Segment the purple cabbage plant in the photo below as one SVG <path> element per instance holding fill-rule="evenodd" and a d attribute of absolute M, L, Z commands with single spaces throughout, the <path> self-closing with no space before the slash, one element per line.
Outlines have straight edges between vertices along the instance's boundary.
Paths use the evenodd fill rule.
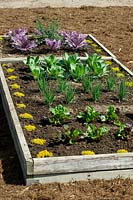
<path fill-rule="evenodd" d="M 75 50 L 81 49 L 81 48 L 86 46 L 86 42 L 85 40 L 87 36 L 86 34 L 82 34 L 76 31 L 61 31 L 59 32 L 62 37 L 63 35 L 66 44 L 71 48 Z"/>
<path fill-rule="evenodd" d="M 51 50 L 56 50 L 61 48 L 61 40 L 51 39 L 46 38 L 45 40 L 46 44 L 49 48 Z"/>
<path fill-rule="evenodd" d="M 12 47 L 13 47 L 19 50 L 23 51 L 27 51 L 36 47 L 37 45 L 34 40 L 29 40 L 28 38 L 27 31 L 28 33 L 27 29 L 23 28 L 18 28 L 20 29 L 16 29 L 11 31 L 11 29 L 8 33 L 9 38 L 10 37 Z"/>
<path fill-rule="evenodd" d="M 11 38 L 18 35 L 21 36 L 25 36 L 28 32 L 29 31 L 25 28 L 17 28 L 19 29 L 10 30 L 7 35 Z"/>

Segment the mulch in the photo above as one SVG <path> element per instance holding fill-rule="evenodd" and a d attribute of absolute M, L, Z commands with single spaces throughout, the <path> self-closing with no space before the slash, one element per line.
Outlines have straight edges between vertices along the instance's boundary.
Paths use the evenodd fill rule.
<path fill-rule="evenodd" d="M 102 43 L 114 53 L 119 59 L 123 63 L 130 69 L 133 69 L 133 47 L 132 43 L 133 33 L 133 7 L 113 7 L 105 8 L 83 7 L 81 8 L 49 8 L 27 9 L 29 8 L 21 9 L 0 9 L 0 34 L 5 34 L 10 29 L 24 26 L 33 29 L 36 16 L 43 20 L 46 18 L 51 19 L 57 19 L 62 29 L 71 30 L 76 30 L 85 33 L 91 33 Z M 15 149 L 3 109 L 1 101 L 0 102 L 0 200 L 14 200 L 18 199 L 35 200 L 65 200 L 69 199 L 82 200 L 97 200 L 95 199 L 104 200 L 132 200 L 133 192 L 133 180 L 117 178 L 109 181 L 103 180 L 98 180 L 83 182 L 77 182 L 66 184 L 36 184 L 29 186 L 24 186 L 24 184 L 21 170 Z"/>

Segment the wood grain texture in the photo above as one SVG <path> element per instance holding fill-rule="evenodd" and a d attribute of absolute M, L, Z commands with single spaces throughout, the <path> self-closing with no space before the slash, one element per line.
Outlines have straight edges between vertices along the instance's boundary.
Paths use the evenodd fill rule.
<path fill-rule="evenodd" d="M 109 170 L 124 169 L 129 169 L 133 168 L 133 153 L 122 154 L 118 154 L 117 153 L 113 154 L 101 154 L 89 156 L 75 156 L 59 157 L 45 158 L 37 159 L 39 158 L 34 158 L 34 173 L 35 175 L 40 174 L 47 174 L 75 172 L 85 172 Z"/>
<path fill-rule="evenodd" d="M 0 66 L 0 90 L 3 104 L 5 112 L 8 122 L 9 126 L 15 146 L 17 152 L 21 165 L 24 176 L 27 176 L 27 174 L 32 174 L 33 170 L 33 163 L 31 155 L 27 144 L 21 127 L 16 111 L 16 110 L 13 103 L 8 86 L 5 79 L 2 67 Z"/>
<path fill-rule="evenodd" d="M 51 183 L 55 182 L 62 183 L 68 182 L 83 181 L 101 179 L 109 180 L 120 177 L 124 179 L 128 178 L 133 179 L 133 169 L 128 169 L 130 170 L 112 170 L 104 171 L 106 170 L 100 171 L 86 172 L 74 173 L 58 174 L 42 175 L 31 177 L 27 177 L 26 182 L 27 186 L 28 185 L 35 183 Z"/>

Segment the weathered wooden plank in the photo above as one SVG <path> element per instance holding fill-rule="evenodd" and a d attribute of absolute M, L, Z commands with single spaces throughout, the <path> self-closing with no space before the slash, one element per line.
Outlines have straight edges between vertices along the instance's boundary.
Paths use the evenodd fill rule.
<path fill-rule="evenodd" d="M 33 172 L 33 161 L 27 144 L 21 127 L 16 111 L 10 94 L 6 80 L 4 76 L 3 70 L 0 64 L 0 89 L 2 100 L 4 107 L 6 115 L 11 132 L 14 142 L 20 161 L 24 176 L 27 176 L 27 174 L 32 174 Z"/>
<path fill-rule="evenodd" d="M 115 58 L 116 56 L 110 51 L 101 43 L 93 36 L 90 34 L 89 33 L 89 37 L 96 43 L 106 52 L 111 56 L 109 57 Z"/>
<path fill-rule="evenodd" d="M 62 183 L 78 181 L 85 181 L 89 180 L 102 179 L 109 180 L 115 178 L 121 177 L 122 178 L 128 178 L 133 179 L 133 169 L 127 169 L 129 170 L 122 169 L 124 170 L 118 170 L 98 171 L 86 172 L 74 173 L 58 174 L 42 175 L 31 177 L 27 177 L 26 182 L 27 186 L 28 185 L 35 183 L 50 183 L 57 182 Z"/>
<path fill-rule="evenodd" d="M 105 170 L 122 169 L 126 169 L 133 168 L 133 153 L 121 154 L 113 153 L 115 154 L 101 154 L 89 156 L 75 156 L 59 157 L 45 158 L 37 159 L 39 158 L 34 158 L 34 173 L 35 175 L 40 174 L 64 173 L 75 172 L 96 171 Z"/>
<path fill-rule="evenodd" d="M 12 58 L 8 57 L 4 58 L 0 58 L 0 62 L 2 63 L 15 62 L 13 63 L 18 62 L 22 62 L 23 61 L 28 57 L 23 56 L 25 57 L 19 57 L 15 58 L 15 57 Z M 110 60 L 113 58 L 111 57 L 102 56 L 102 59 L 106 60 Z M 85 57 L 79 57 L 79 59 L 84 60 L 87 58 Z M 43 56 L 40 56 L 40 59 L 43 60 Z M 62 57 L 59 57 L 57 56 L 58 59 L 62 59 Z"/>
<path fill-rule="evenodd" d="M 119 66 L 120 64 L 121 69 L 122 68 L 128 73 L 132 76 L 133 76 L 133 72 L 130 70 L 124 65 L 116 58 L 113 58 L 113 61 L 117 63 Z"/>

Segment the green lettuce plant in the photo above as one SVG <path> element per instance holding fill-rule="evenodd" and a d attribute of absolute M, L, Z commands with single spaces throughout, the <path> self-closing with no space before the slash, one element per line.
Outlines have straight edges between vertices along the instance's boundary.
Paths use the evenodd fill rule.
<path fill-rule="evenodd" d="M 81 112 L 77 115 L 77 117 L 82 123 L 87 124 L 95 120 L 99 117 L 99 112 L 95 111 L 93 107 L 92 106 L 88 106 L 87 105 L 86 110 L 87 111 Z"/>
<path fill-rule="evenodd" d="M 40 73 L 40 71 L 43 71 L 43 69 L 44 68 L 40 67 L 40 61 L 39 56 L 35 57 L 31 56 L 28 56 L 26 60 L 25 58 L 24 62 L 23 60 L 24 64 L 25 64 L 29 67 L 34 78 L 36 81 L 39 77 Z"/>
<path fill-rule="evenodd" d="M 132 125 L 130 124 L 126 124 L 126 125 L 122 123 L 119 123 L 119 127 L 114 134 L 116 138 L 124 140 L 126 140 L 130 138 L 132 131 Z"/>
<path fill-rule="evenodd" d="M 68 72 L 69 72 L 69 70 L 73 69 L 73 65 L 75 69 L 75 65 L 79 63 L 79 61 L 78 54 L 74 53 L 76 54 L 69 55 L 66 53 L 65 52 L 63 59 L 62 58 L 61 63 L 64 69 Z"/>
<path fill-rule="evenodd" d="M 85 135 L 83 137 L 87 138 L 89 140 L 98 140 L 103 136 L 109 132 L 107 131 L 109 131 L 107 127 L 103 126 L 99 127 L 97 127 L 92 124 L 90 124 L 87 128 L 86 132 L 82 134 Z"/>
<path fill-rule="evenodd" d="M 44 56 L 43 61 L 43 65 L 44 69 L 51 68 L 53 66 L 60 66 L 60 61 L 55 55 L 51 54 L 50 56 Z"/>
<path fill-rule="evenodd" d="M 93 54 L 90 56 L 89 57 L 87 53 L 86 56 L 87 56 L 86 63 L 89 69 L 90 73 L 90 75 L 94 78 L 101 77 L 107 75 L 109 71 L 108 72 L 107 66 L 108 66 L 105 62 L 101 57 L 102 56 L 96 55 L 98 54 Z"/>
<path fill-rule="evenodd" d="M 73 128 L 71 128 L 71 129 L 65 132 L 65 135 L 68 140 L 69 140 L 69 144 L 74 144 L 75 141 L 78 137 L 79 139 L 80 134 L 81 136 L 81 131 Z"/>
<path fill-rule="evenodd" d="M 69 71 L 72 78 L 75 82 L 80 81 L 85 74 L 85 66 L 82 64 L 75 64 L 77 65 L 72 65 L 70 66 L 71 68 Z"/>
<path fill-rule="evenodd" d="M 70 113 L 67 108 L 63 106 L 60 104 L 54 107 L 50 107 L 49 109 L 50 113 L 51 111 L 52 117 L 49 118 L 49 121 L 54 124 L 57 125 L 59 124 L 60 126 L 64 121 L 65 120 L 70 118 Z"/>
<path fill-rule="evenodd" d="M 113 105 L 112 107 L 111 104 L 107 109 L 106 113 L 104 114 L 106 115 L 101 115 L 100 117 L 101 121 L 106 122 L 106 121 L 110 121 L 114 123 L 117 121 L 118 121 L 118 116 L 116 112 L 115 113 L 115 109 Z"/>

